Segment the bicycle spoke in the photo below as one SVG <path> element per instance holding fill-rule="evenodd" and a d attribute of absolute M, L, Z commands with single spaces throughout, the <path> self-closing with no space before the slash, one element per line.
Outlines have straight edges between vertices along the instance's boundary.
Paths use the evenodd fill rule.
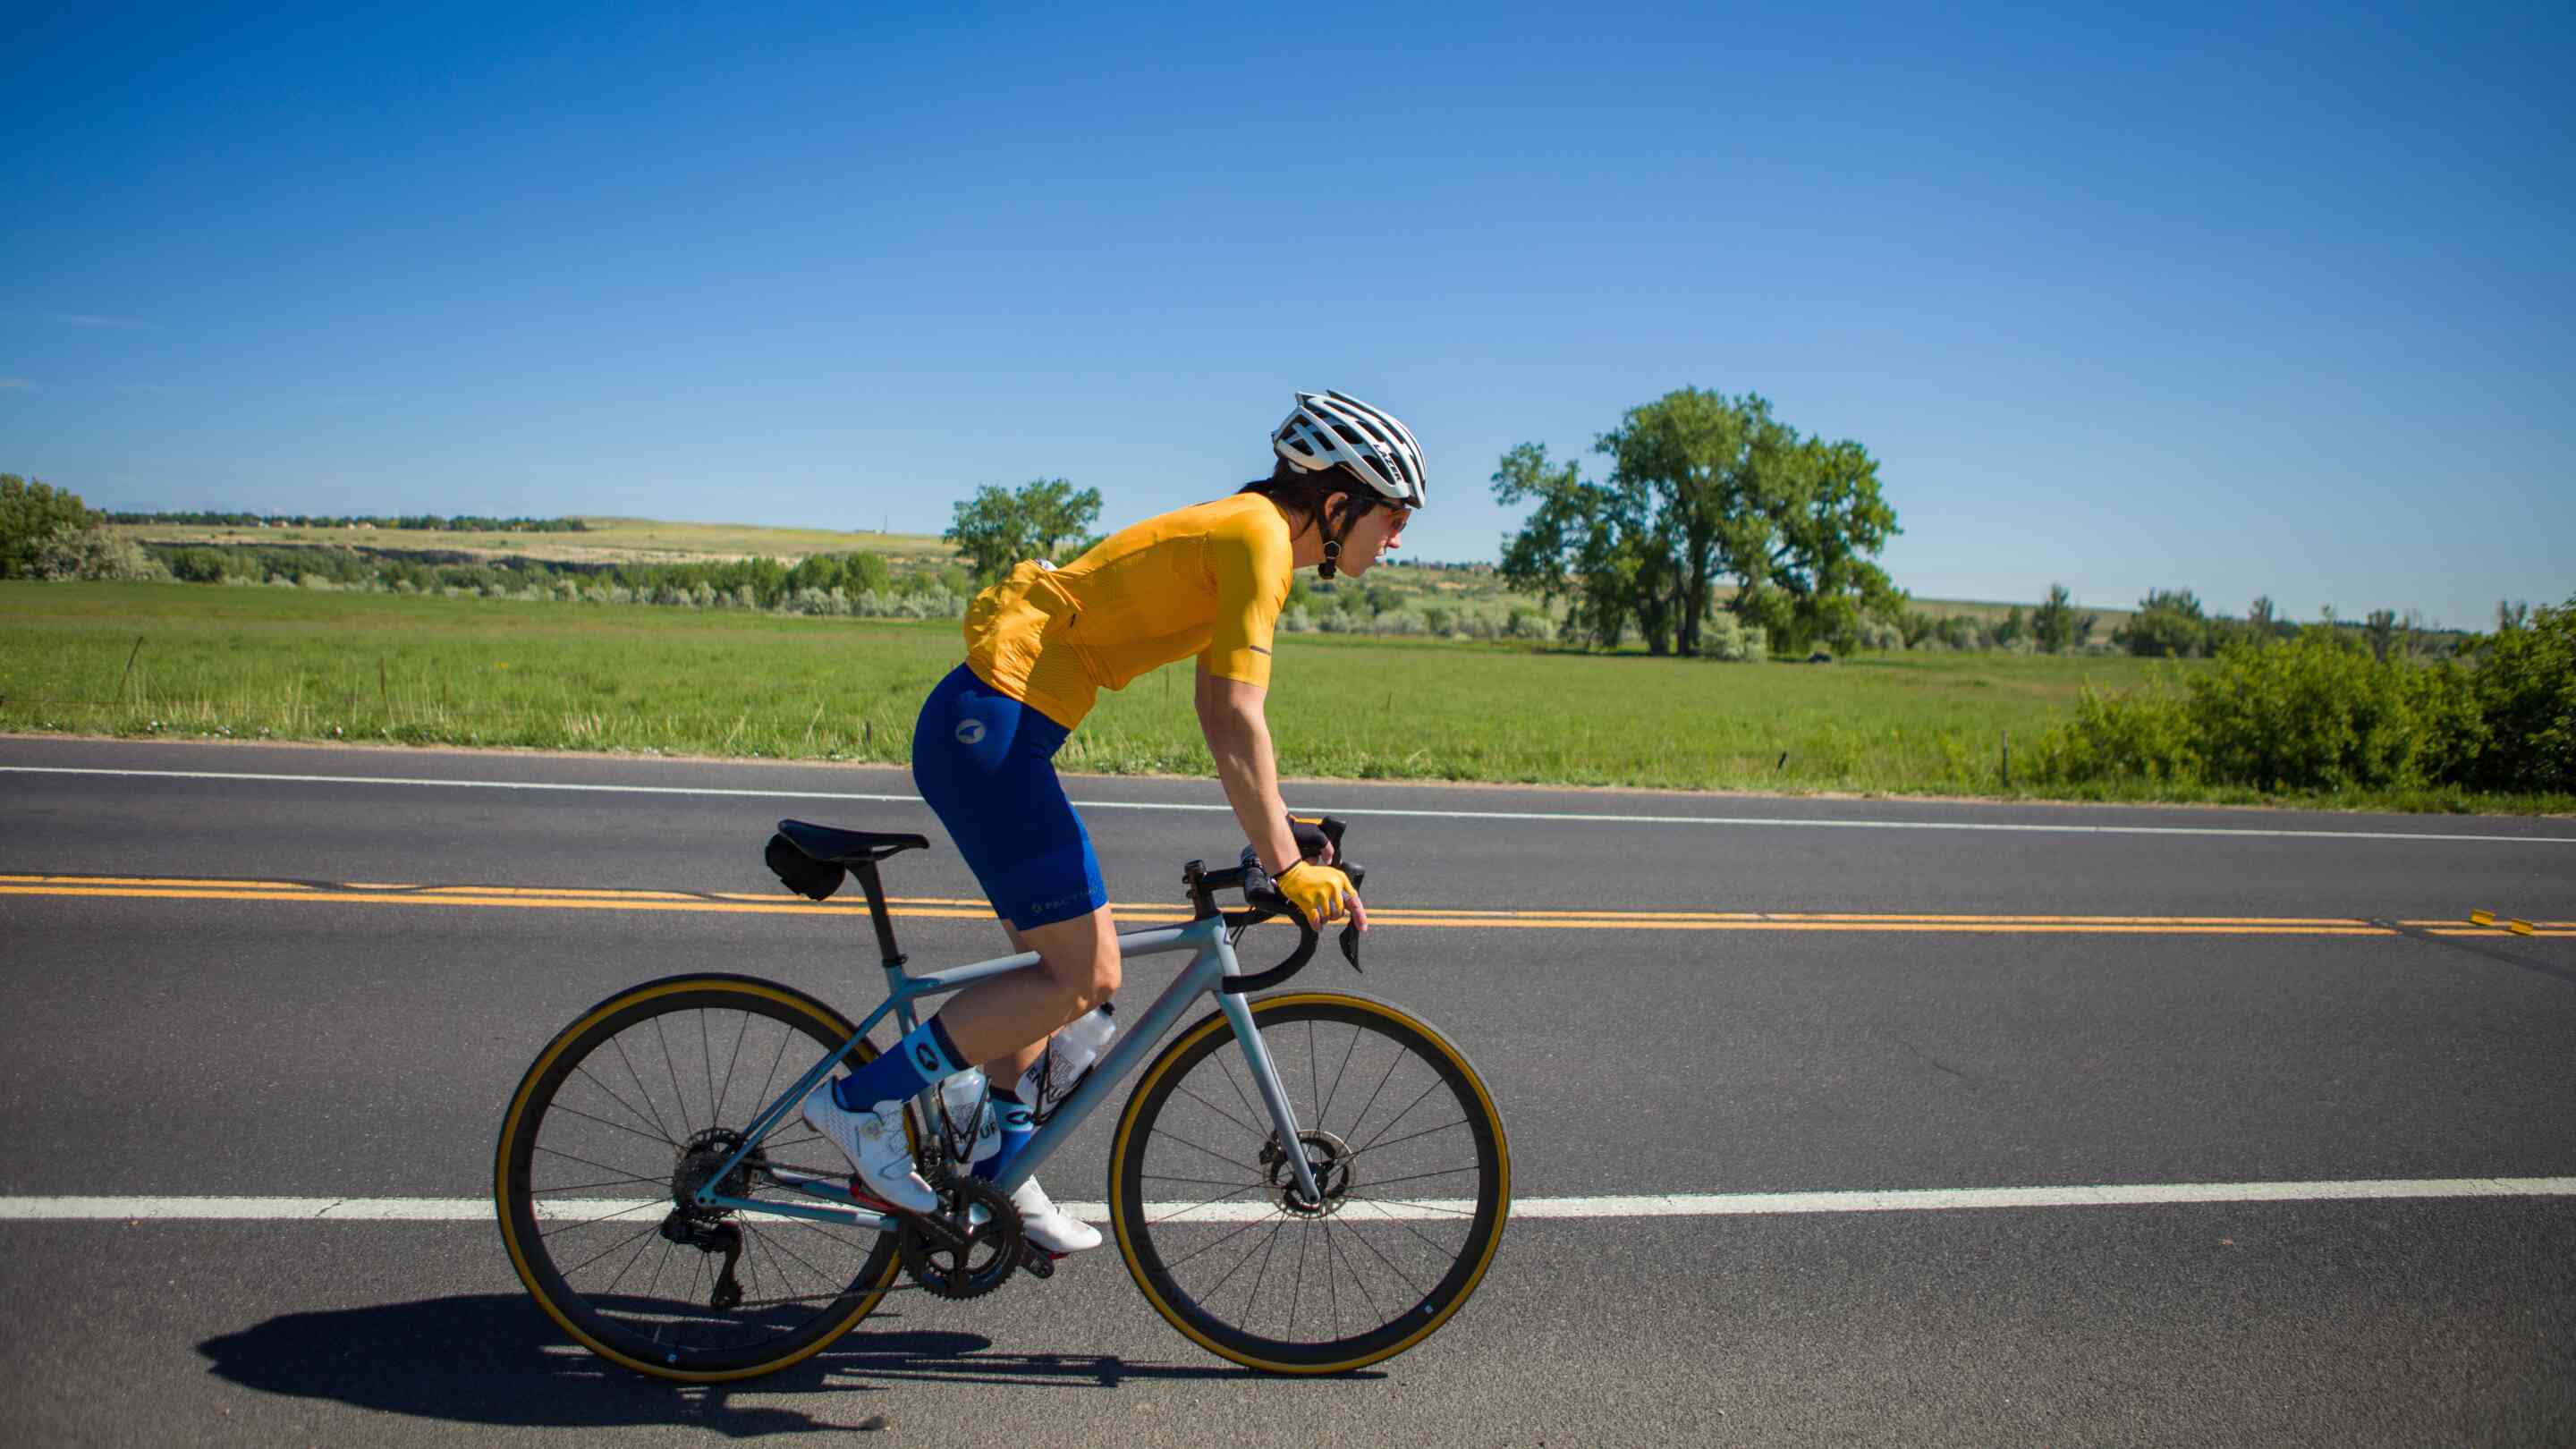
<path fill-rule="evenodd" d="M 676 1107 L 684 1135 L 690 1135 L 689 1116 L 684 1095 L 678 1081 L 675 1062 L 669 1049 L 661 1015 L 655 1015 L 651 1019 L 665 1059 L 666 1071 L 674 1088 Z"/>
<path fill-rule="evenodd" d="M 1260 1168 L 1227 1157 L 1174 1134 L 1162 1134 L 1166 1139 L 1179 1145 L 1187 1146 L 1206 1155 L 1253 1174 L 1257 1178 L 1261 1176 Z"/>
<path fill-rule="evenodd" d="M 1272 1231 L 1261 1243 L 1263 1253 L 1262 1264 L 1256 1272 L 1254 1281 L 1245 1301 L 1245 1311 L 1248 1317 L 1258 1300 L 1261 1284 L 1266 1278 L 1267 1269 L 1274 1255 L 1279 1235 L 1285 1224 L 1283 1220 L 1272 1224 Z M 1247 1251 L 1246 1260 L 1251 1255 Z"/>
<path fill-rule="evenodd" d="M 1276 1225 L 1285 1222 L 1284 1214 L 1276 1217 L 1253 1219 L 1232 1231 L 1224 1234 L 1194 1250 L 1178 1260 L 1167 1260 L 1164 1265 L 1167 1270 L 1176 1270 L 1181 1266 L 1230 1240 L 1266 1223 Z"/>
<path fill-rule="evenodd" d="M 1302 1285 L 1307 1253 L 1312 1238 L 1312 1224 L 1310 1219 L 1302 1228 L 1297 1266 L 1291 1285 L 1291 1299 L 1287 1329 L 1288 1335 L 1293 1335 L 1297 1310 L 1302 1294 Z"/>
<path fill-rule="evenodd" d="M 626 1050 L 622 1033 L 609 1039 L 629 1073 L 638 1093 L 651 1115 L 657 1130 L 661 1132 L 665 1143 L 676 1147 L 680 1140 L 672 1135 L 667 1125 L 662 1122 L 657 1107 L 651 1100 L 649 1091 L 643 1087 L 639 1074 L 634 1067 Z"/>
<path fill-rule="evenodd" d="M 1348 1154 L 1343 1160 L 1354 1160 L 1362 1155 L 1440 1132 L 1470 1125 L 1468 1119 L 1462 1118 L 1454 1122 L 1408 1134 L 1404 1137 L 1382 1142 L 1373 1139 L 1371 1143 Z"/>
<path fill-rule="evenodd" d="M 1478 1164 L 1470 1163 L 1463 1166 L 1410 1174 L 1384 1179 L 1373 1179 L 1367 1184 L 1371 1187 L 1383 1187 L 1395 1183 L 1479 1171 Z"/>
<path fill-rule="evenodd" d="M 626 1132 L 677 1152 L 679 1144 L 657 1137 L 621 1123 L 598 1117 L 558 1102 L 553 1109 L 568 1116 L 581 1118 L 614 1130 Z"/>
<path fill-rule="evenodd" d="M 1443 1084 L 1435 1078 L 1434 1082 L 1418 1097 L 1384 1127 L 1380 1129 L 1378 1135 L 1355 1149 L 1353 1155 L 1370 1150 L 1380 1139 L 1433 1092 Z"/>
<path fill-rule="evenodd" d="M 1244 1106 L 1247 1114 L 1258 1119 L 1267 1117 L 1266 1110 L 1255 1107 L 1234 1074 L 1232 1061 L 1219 1052 L 1216 1057 L 1220 1069 Z M 1238 1042 L 1239 1053 L 1242 1045 Z"/>
<path fill-rule="evenodd" d="M 1326 1130 L 1331 1102 L 1338 1093 L 1339 1083 L 1348 1067 L 1351 1056 L 1355 1053 L 1361 1033 L 1356 1024 L 1352 1030 L 1351 1041 L 1341 1062 L 1337 1064 L 1335 1084 L 1318 1110 L 1318 1120 L 1314 1125 L 1317 1131 Z"/>
<path fill-rule="evenodd" d="M 1236 1188 L 1223 1194 L 1206 1199 L 1148 1222 L 1149 1227 L 1170 1223 L 1202 1208 L 1240 1196 L 1244 1193 L 1262 1190 L 1263 1184 L 1256 1183 Z"/>
<path fill-rule="evenodd" d="M 1354 1232 L 1353 1238 L 1377 1257 L 1392 1272 L 1414 1290 L 1417 1303 L 1428 1294 L 1418 1286 L 1411 1277 L 1389 1259 L 1364 1236 Z M 1434 1249 L 1445 1254 L 1449 1251 L 1436 1243 L 1431 1243 Z M 1433 1241 L 1425 1237 L 1424 1242 Z M 1405 1224 L 1409 1229 L 1411 1224 Z"/>
<path fill-rule="evenodd" d="M 702 1062 L 710 1103 L 710 1126 L 721 1126 L 721 1104 L 717 1098 L 712 1063 L 712 1050 L 706 1012 L 701 1011 L 697 1013 L 701 1031 Z"/>
<path fill-rule="evenodd" d="M 1226 1186 L 1226 1180 L 1206 1179 L 1160 1174 L 1140 1174 L 1141 1181 L 1167 1182 L 1194 1185 Z"/>
<path fill-rule="evenodd" d="M 766 1106 L 770 1099 L 771 1089 L 783 1060 L 784 1052 L 793 1039 L 792 1035 L 782 1035 L 777 1051 L 773 1055 L 773 1061 L 765 1077 L 758 1099 Z M 787 1119 L 794 1120 L 796 1114 L 790 1112 Z"/>
<path fill-rule="evenodd" d="M 572 1273 L 577 1272 L 629 1243 L 655 1231 L 659 1224 L 648 1224 L 627 1237 L 619 1239 L 616 1243 L 569 1269 L 564 1271 L 563 1275 L 568 1281 Z"/>
<path fill-rule="evenodd" d="M 620 1167 L 593 1161 L 569 1152 L 537 1143 L 532 1151 L 545 1153 L 600 1170 L 613 1172 L 622 1171 Z M 660 1182 L 667 1186 L 667 1179 L 648 1178 L 638 1177 L 638 1181 Z M 558 1189 L 537 1189 L 532 1184 L 531 1191 L 554 1191 Z"/>
<path fill-rule="evenodd" d="M 1401 1054 L 1388 1064 L 1387 1070 L 1358 1115 L 1353 1121 L 1350 1135 L 1356 1136 L 1360 1125 L 1365 1121 L 1389 1081 L 1405 1059 Z"/>
<path fill-rule="evenodd" d="M 1384 1206 L 1371 1200 L 1371 1205 L 1379 1207 L 1381 1212 L 1385 1212 L 1386 1220 L 1404 1228 L 1437 1252 L 1445 1253 L 1452 1251 L 1421 1231 L 1416 1225 L 1385 1210 Z M 1364 1238 L 1362 1244 L 1367 1245 Z"/>
<path fill-rule="evenodd" d="M 663 1201 L 648 1200 L 630 1205 L 617 1211 L 597 1218 L 571 1223 L 561 1224 L 554 1228 L 541 1230 L 538 1235 L 540 1239 L 556 1236 L 563 1233 L 593 1226 L 625 1217 L 637 1211 L 663 1206 Z"/>
<path fill-rule="evenodd" d="M 1390 1207 L 1407 1207 L 1421 1212 L 1445 1214 L 1455 1218 L 1472 1219 L 1476 1214 L 1475 1206 L 1459 1207 L 1447 1203 L 1397 1198 L 1378 1198 L 1362 1193 L 1351 1193 L 1344 1198 L 1345 1202 L 1365 1202 L 1384 1210 Z"/>
<path fill-rule="evenodd" d="M 1320 1053 L 1316 1050 L 1315 1024 L 1311 1017 L 1307 1023 L 1309 1031 L 1310 1101 L 1320 1101 L 1322 1096 L 1320 1081 Z M 1321 1130 L 1320 1113 L 1319 1120 L 1311 1125 L 1315 1130 Z"/>
<path fill-rule="evenodd" d="M 1387 1314 L 1378 1305 L 1374 1297 L 1358 1274 L 1356 1268 L 1349 1263 L 1347 1255 L 1340 1255 L 1338 1247 L 1332 1240 L 1332 1222 L 1328 1219 L 1326 1225 L 1328 1249 L 1341 1257 L 1345 1270 L 1349 1272 L 1364 1298 L 1369 1304 L 1372 1312 L 1377 1314 L 1379 1323 L 1387 1322 Z"/>
<path fill-rule="evenodd" d="M 639 1233 L 629 1240 L 637 1242 L 636 1250 L 620 1268 L 618 1272 L 600 1292 L 603 1297 L 613 1292 L 617 1284 L 651 1246 L 651 1241 Z"/>
<path fill-rule="evenodd" d="M 621 1124 L 609 1122 L 605 1119 L 594 1117 L 589 1118 L 609 1126 L 615 1126 L 673 1147 L 678 1145 L 662 1127 L 658 1119 L 639 1112 L 618 1093 L 590 1073 L 585 1065 L 576 1068 L 576 1073 L 590 1081 L 620 1106 L 624 1108 L 640 1122 L 649 1122 L 656 1130 L 652 1133 L 646 1133 L 632 1127 L 625 1127 Z M 557 1110 L 573 1112 L 577 1115 L 590 1116 L 585 1113 L 579 1113 L 558 1100 L 553 1106 Z"/>
<path fill-rule="evenodd" d="M 553 1186 L 531 1190 L 549 1193 L 566 1193 L 625 1184 L 642 1184 L 650 1186 L 667 1187 L 667 1181 L 628 1175 L 602 1181 L 568 1185 Z"/>
<path fill-rule="evenodd" d="M 1256 1137 L 1265 1138 L 1269 1135 L 1267 1129 L 1256 1127 L 1242 1121 L 1185 1085 L 1177 1087 L 1178 1092 L 1206 1106 L 1212 1112 L 1239 1128 L 1251 1133 Z"/>

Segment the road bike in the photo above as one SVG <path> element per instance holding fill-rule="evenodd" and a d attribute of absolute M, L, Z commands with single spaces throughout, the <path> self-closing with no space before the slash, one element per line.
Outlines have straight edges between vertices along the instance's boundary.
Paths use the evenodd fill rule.
<path fill-rule="evenodd" d="M 742 974 L 690 972 L 625 989 L 584 1012 L 540 1051 L 507 1104 L 496 1151 L 494 1188 L 501 1235 L 520 1280 L 554 1321 L 591 1352 L 646 1375 L 699 1383 L 774 1373 L 818 1353 L 906 1287 L 957 1300 L 983 1296 L 1017 1273 L 1050 1278 L 1056 1259 L 1027 1240 L 1009 1197 L 1142 1065 L 1144 1074 L 1117 1117 L 1106 1196 L 1116 1248 L 1147 1301 L 1189 1340 L 1246 1368 L 1289 1374 L 1338 1374 L 1380 1362 L 1423 1342 L 1467 1302 L 1490 1265 L 1510 1211 L 1510 1162 L 1503 1122 L 1465 1054 L 1415 1013 L 1368 997 L 1320 990 L 1266 994 L 1308 965 L 1320 939 L 1248 852 L 1234 869 L 1183 868 L 1193 917 L 1184 925 L 1120 933 L 1124 959 L 1188 952 L 1183 970 L 1061 1097 L 1039 1110 L 1034 1137 L 995 1181 L 967 1170 L 979 1113 L 952 1114 L 935 1084 L 906 1105 L 907 1130 L 940 1206 L 929 1214 L 895 1213 L 854 1196 L 847 1162 L 802 1120 L 800 1104 L 838 1071 L 876 1056 L 869 1032 L 888 1017 L 909 1033 L 920 1001 L 1038 963 L 1025 953 L 926 974 L 908 974 L 885 901 L 878 863 L 927 839 L 781 821 L 767 858 L 789 887 L 821 901 L 852 875 L 862 884 L 890 995 L 860 1023 L 800 990 Z M 1276 917 L 1298 927 L 1298 948 L 1270 969 L 1242 973 L 1236 948 L 1250 927 Z M 1346 926 L 1341 951 L 1358 968 L 1358 934 Z M 1220 909 L 1217 892 L 1242 891 L 1244 909 Z M 1343 824 L 1321 822 L 1339 859 Z M 1180 1025 L 1202 994 L 1217 1008 Z"/>

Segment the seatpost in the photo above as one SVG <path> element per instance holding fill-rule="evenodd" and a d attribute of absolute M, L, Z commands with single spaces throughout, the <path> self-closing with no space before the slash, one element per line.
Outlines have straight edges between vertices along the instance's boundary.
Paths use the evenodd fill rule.
<path fill-rule="evenodd" d="M 888 971 L 899 970 L 908 958 L 898 949 L 885 903 L 876 861 L 862 860 L 853 864 L 852 869 L 861 884 L 870 909 L 871 921 Z"/>

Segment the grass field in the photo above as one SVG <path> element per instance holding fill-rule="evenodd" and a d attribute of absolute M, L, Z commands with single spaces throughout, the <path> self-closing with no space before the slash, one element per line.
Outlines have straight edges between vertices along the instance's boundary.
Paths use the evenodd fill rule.
<path fill-rule="evenodd" d="M 956 624 L 166 584 L 0 584 L 0 729 L 184 737 L 325 739 L 903 762 L 918 700 L 961 655 Z M 1829 666 L 1737 665 L 1364 636 L 1282 636 L 1270 714 L 1284 772 L 1312 776 L 1679 787 L 2003 793 L 2006 742 L 2027 741 L 2087 682 L 2114 688 L 2140 680 L 2148 666 L 2123 658 L 2059 659 L 2001 654 L 1872 654 Z M 1065 750 L 1064 766 L 1081 771 L 1207 773 L 1211 767 L 1191 714 L 1186 663 L 1110 695 Z"/>

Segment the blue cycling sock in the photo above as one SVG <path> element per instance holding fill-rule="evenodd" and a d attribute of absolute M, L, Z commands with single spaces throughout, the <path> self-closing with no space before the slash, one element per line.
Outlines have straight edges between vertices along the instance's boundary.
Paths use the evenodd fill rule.
<path fill-rule="evenodd" d="M 975 1165 L 974 1174 L 987 1180 L 993 1180 L 1006 1170 L 1025 1147 L 1034 1133 L 1033 1108 L 1010 1093 L 995 1088 L 990 1095 L 990 1105 L 998 1123 L 998 1146 L 994 1155 Z"/>
<path fill-rule="evenodd" d="M 846 1111 L 867 1111 L 883 1100 L 910 1098 L 929 1086 L 963 1069 L 961 1055 L 935 1017 L 908 1034 L 893 1048 L 833 1084 L 833 1098 Z"/>

